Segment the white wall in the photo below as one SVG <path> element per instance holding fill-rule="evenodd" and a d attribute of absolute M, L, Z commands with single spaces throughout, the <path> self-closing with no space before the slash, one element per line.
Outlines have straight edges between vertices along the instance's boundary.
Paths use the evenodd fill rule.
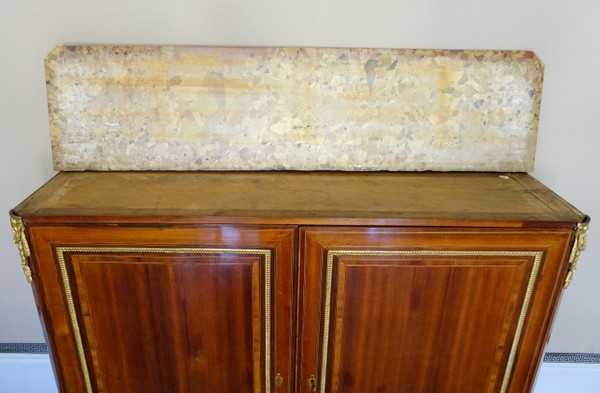
<path fill-rule="evenodd" d="M 491 49 L 533 49 L 546 64 L 546 69 L 535 176 L 599 222 L 592 222 L 587 252 L 583 254 L 573 283 L 563 298 L 549 348 L 553 352 L 600 352 L 600 307 L 595 303 L 600 273 L 600 210 L 600 136 L 598 118 L 600 107 L 598 103 L 600 59 L 600 2 L 593 0 L 505 0 L 501 1 L 469 0 L 368 1 L 348 0 L 231 0 L 211 1 L 193 0 L 143 1 L 105 0 L 92 2 L 85 0 L 4 0 L 0 5 L 0 134 L 2 138 L 0 160 L 0 209 L 6 212 L 53 175 L 46 108 L 43 58 L 54 45 L 90 43 L 108 44 L 242 45 Z M 8 218 L 5 214 L 5 224 L 0 225 L 0 342 L 39 342 L 43 339 L 30 289 L 20 269 L 17 249 L 12 243 Z"/>

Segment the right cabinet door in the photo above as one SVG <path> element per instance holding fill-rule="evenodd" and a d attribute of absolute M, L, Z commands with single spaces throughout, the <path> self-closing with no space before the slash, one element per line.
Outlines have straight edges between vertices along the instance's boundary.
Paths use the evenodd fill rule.
<path fill-rule="evenodd" d="M 301 231 L 302 254 L 301 261 L 298 392 L 444 393 L 523 392 L 530 391 L 567 268 L 566 261 L 574 233 L 564 229 L 497 229 L 339 228 L 306 228 Z"/>

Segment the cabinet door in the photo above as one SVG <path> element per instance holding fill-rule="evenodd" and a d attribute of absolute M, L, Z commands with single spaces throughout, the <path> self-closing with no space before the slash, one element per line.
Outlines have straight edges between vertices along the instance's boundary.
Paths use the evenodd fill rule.
<path fill-rule="evenodd" d="M 166 228 L 112 227 L 34 227 L 30 229 L 35 259 L 33 268 L 48 329 L 57 372 L 61 383 L 61 391 L 76 392 L 144 393 L 153 392 L 241 392 L 254 393 L 275 391 L 290 392 L 293 378 L 294 292 L 294 257 L 296 228 L 288 227 L 183 226 Z"/>
<path fill-rule="evenodd" d="M 469 230 L 325 228 L 310 228 L 301 231 L 302 252 L 300 266 L 301 272 L 298 392 L 353 392 L 440 393 L 529 392 L 566 270 L 566 251 L 573 234 L 567 230 Z"/>

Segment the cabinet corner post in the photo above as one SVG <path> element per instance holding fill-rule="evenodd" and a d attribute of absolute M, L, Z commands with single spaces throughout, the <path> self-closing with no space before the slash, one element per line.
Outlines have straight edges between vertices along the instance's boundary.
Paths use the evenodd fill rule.
<path fill-rule="evenodd" d="M 577 224 L 575 238 L 569 259 L 569 269 L 567 275 L 565 279 L 564 289 L 567 289 L 572 281 L 574 273 L 576 270 L 576 266 L 581 252 L 585 250 L 587 245 L 587 236 L 589 228 L 590 217 L 586 216 L 582 222 Z"/>
<path fill-rule="evenodd" d="M 28 258 L 29 258 L 31 254 L 30 250 L 25 234 L 25 228 L 24 223 L 21 217 L 16 214 L 12 209 L 9 213 L 13 236 L 13 242 L 18 245 L 19 252 L 21 259 L 21 266 L 22 268 L 28 283 L 32 283 L 33 280 Z"/>

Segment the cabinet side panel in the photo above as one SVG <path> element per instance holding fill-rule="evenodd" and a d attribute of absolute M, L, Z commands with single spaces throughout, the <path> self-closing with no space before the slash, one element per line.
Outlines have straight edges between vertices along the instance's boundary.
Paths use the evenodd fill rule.
<path fill-rule="evenodd" d="M 78 393 L 86 391 L 84 376 L 80 364 L 77 346 L 73 336 L 66 298 L 61 284 L 60 271 L 50 243 L 47 238 L 34 227 L 29 227 L 31 254 L 30 263 L 34 278 L 33 289 L 39 302 L 44 324 L 44 331 L 46 335 L 57 384 L 61 393 Z"/>

